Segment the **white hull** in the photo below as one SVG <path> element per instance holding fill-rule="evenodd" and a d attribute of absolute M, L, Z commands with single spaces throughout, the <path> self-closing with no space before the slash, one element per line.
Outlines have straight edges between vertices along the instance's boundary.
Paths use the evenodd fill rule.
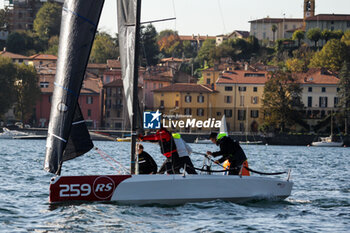
<path fill-rule="evenodd" d="M 12 139 L 17 136 L 27 136 L 28 134 L 23 132 L 14 130 L 10 130 L 6 128 L 3 128 L 4 133 L 0 133 L 0 139 Z"/>
<path fill-rule="evenodd" d="M 239 144 L 244 145 L 260 145 L 264 143 L 261 141 L 239 141 Z"/>
<path fill-rule="evenodd" d="M 182 204 L 190 202 L 200 202 L 220 199 L 235 202 L 239 202 L 256 199 L 283 199 L 289 196 L 291 193 L 293 182 L 288 181 L 275 178 L 269 178 L 249 176 L 198 175 L 188 175 L 184 177 L 181 175 L 132 175 L 125 178 L 119 182 L 116 180 L 121 176 L 94 176 L 90 178 L 84 176 L 78 177 L 58 177 L 51 183 L 50 190 L 50 202 L 61 202 L 74 200 L 103 201 L 116 201 L 122 204 L 136 204 L 140 205 L 147 204 L 162 204 L 171 205 Z M 109 194 L 103 194 L 99 187 L 98 181 L 104 182 L 106 188 L 108 181 L 112 179 L 110 187 L 114 187 L 113 192 Z M 77 196 L 77 187 L 85 185 L 84 190 L 88 190 L 89 182 L 93 192 L 81 197 Z M 108 196 L 108 199 L 98 199 L 102 196 Z M 69 187 L 74 187 L 74 190 L 70 190 Z M 101 191 L 100 195 L 97 191 Z M 85 192 L 81 191 L 82 195 Z"/>
<path fill-rule="evenodd" d="M 274 198 L 281 199 L 288 197 L 291 193 L 293 183 L 273 178 L 250 177 L 246 176 L 235 176 L 203 175 L 189 175 L 185 177 L 178 175 L 137 175 L 124 181 L 120 184 L 112 196 L 112 200 L 127 204 L 149 204 L 153 203 L 162 204 L 183 204 L 189 202 L 201 202 L 219 199 L 228 201 L 239 202 L 254 199 Z"/>
<path fill-rule="evenodd" d="M 212 141 L 209 139 L 199 139 L 197 138 L 194 142 L 198 144 L 212 144 Z"/>
<path fill-rule="evenodd" d="M 341 147 L 343 144 L 343 142 L 326 142 L 320 141 L 322 142 L 312 142 L 312 146 L 323 147 Z"/>

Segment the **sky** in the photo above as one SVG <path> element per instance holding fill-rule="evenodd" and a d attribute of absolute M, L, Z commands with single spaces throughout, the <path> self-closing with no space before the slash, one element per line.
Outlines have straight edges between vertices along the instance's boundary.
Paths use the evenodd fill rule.
<path fill-rule="evenodd" d="M 248 21 L 269 16 L 270 17 L 284 17 L 303 18 L 303 0 L 202 0 L 142 0 L 141 17 L 141 21 L 147 21 L 167 18 L 176 17 L 176 20 L 152 24 L 156 27 L 158 32 L 165 29 L 177 30 L 180 35 L 190 35 L 195 34 L 215 36 L 216 35 L 229 33 L 235 30 L 250 30 L 250 25 Z M 111 34 L 117 33 L 116 12 L 116 0 L 106 0 L 100 21 L 99 28 Z M 316 14 L 326 13 L 345 14 L 350 14 L 350 0 L 316 0 Z"/>
<path fill-rule="evenodd" d="M 235 30 L 244 30 L 249 31 L 250 27 L 248 21 L 269 16 L 270 17 L 284 17 L 303 18 L 303 0 L 208 0 L 142 0 L 142 4 L 141 21 L 147 21 L 167 18 L 176 17 L 176 20 L 157 23 L 153 24 L 156 28 L 158 32 L 165 29 L 177 30 L 180 35 L 208 35 L 212 36 L 229 33 Z M 99 30 L 114 35 L 117 31 L 116 0 L 105 0 L 105 3 L 99 25 Z M 350 0 L 316 0 L 316 14 L 326 13 L 345 14 L 350 14 Z M 4 0 L 0 0 L 0 7 L 3 7 Z"/>

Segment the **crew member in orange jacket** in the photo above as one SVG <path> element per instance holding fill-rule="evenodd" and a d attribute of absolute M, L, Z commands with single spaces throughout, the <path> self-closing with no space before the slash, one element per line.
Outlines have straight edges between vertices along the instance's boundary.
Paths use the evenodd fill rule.
<path fill-rule="evenodd" d="M 145 136 L 139 136 L 139 139 L 143 141 L 158 141 L 160 146 L 161 152 L 166 158 L 166 159 L 158 172 L 158 173 L 162 173 L 166 172 L 170 174 L 179 174 L 179 168 L 175 166 L 178 163 L 179 157 L 174 140 L 171 134 L 168 130 L 163 127 L 162 127 L 154 134 L 153 134 Z"/>

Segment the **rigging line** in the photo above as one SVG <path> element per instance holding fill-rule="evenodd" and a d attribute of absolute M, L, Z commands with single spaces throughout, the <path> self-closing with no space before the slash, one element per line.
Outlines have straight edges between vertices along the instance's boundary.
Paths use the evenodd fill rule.
<path fill-rule="evenodd" d="M 120 170 L 116 168 L 116 167 L 112 165 L 110 161 L 107 160 L 109 159 L 116 163 L 121 169 L 124 173 L 128 173 L 126 168 L 121 164 L 115 160 L 115 159 L 104 152 L 96 147 L 95 148 L 95 149 L 106 162 L 108 162 L 120 175 Z"/>
<path fill-rule="evenodd" d="M 218 2 L 218 5 L 221 18 L 223 26 L 223 34 L 227 33 L 226 32 L 226 29 L 223 15 L 221 6 L 220 1 L 221 0 L 216 1 Z"/>

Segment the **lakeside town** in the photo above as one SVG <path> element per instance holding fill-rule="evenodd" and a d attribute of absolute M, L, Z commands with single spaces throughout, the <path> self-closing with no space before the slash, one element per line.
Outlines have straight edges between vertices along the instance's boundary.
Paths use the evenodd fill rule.
<path fill-rule="evenodd" d="M 204 121 L 211 118 L 220 119 L 225 114 L 229 132 L 237 132 L 251 134 L 275 132 L 340 134 L 347 135 L 349 127 L 350 87 L 350 15 L 332 13 L 326 14 L 316 14 L 315 1 L 304 0 L 303 18 L 277 18 L 267 17 L 250 21 L 250 31 L 245 31 L 232 29 L 232 33 L 221 35 L 180 35 L 175 31 L 169 29 L 158 33 L 151 24 L 142 28 L 143 53 L 140 57 L 139 82 L 139 102 L 143 111 L 160 111 L 165 115 L 180 115 Z M 2 10 L 1 34 L 0 71 L 6 85 L 1 85 L 1 123 L 3 127 L 20 121 L 20 125 L 41 128 L 48 127 L 56 71 L 59 28 L 55 22 L 50 25 L 41 22 L 52 22 L 45 18 L 45 11 L 56 8 L 59 13 L 62 7 L 61 2 L 51 1 L 42 4 L 37 1 L 14 1 L 6 9 Z M 96 35 L 79 100 L 79 104 L 89 129 L 126 130 L 130 128 L 123 87 L 117 35 L 114 37 L 102 31 Z M 198 133 L 206 130 L 202 128 L 184 128 L 184 131 Z M 32 72 L 31 80 L 22 76 Z M 29 12 L 27 4 L 32 4 Z"/>

